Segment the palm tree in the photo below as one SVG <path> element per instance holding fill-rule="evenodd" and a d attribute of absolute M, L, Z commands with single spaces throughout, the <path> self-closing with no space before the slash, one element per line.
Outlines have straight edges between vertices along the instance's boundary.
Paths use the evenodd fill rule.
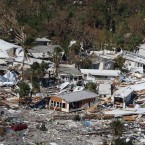
<path fill-rule="evenodd" d="M 91 82 L 88 82 L 85 87 L 87 90 L 94 92 L 96 92 L 96 87 L 97 87 L 95 83 Z"/>
<path fill-rule="evenodd" d="M 114 62 L 114 68 L 116 69 L 123 70 L 123 66 L 124 66 L 125 59 L 120 56 L 118 56 L 118 57 L 114 59 L 115 64 Z"/>
<path fill-rule="evenodd" d="M 124 123 L 118 119 L 114 120 L 113 120 L 110 125 L 110 126 L 112 130 L 112 136 L 113 134 L 112 142 L 114 142 L 117 138 L 122 136 L 122 135 L 125 130 Z"/>
<path fill-rule="evenodd" d="M 62 52 L 63 52 L 62 48 L 58 47 L 56 47 L 55 46 L 54 51 L 53 53 L 48 52 L 48 56 L 49 55 L 51 59 L 54 64 L 55 72 L 55 76 L 58 76 L 58 69 L 62 59 Z"/>
<path fill-rule="evenodd" d="M 21 104 L 21 100 L 24 98 L 24 100 L 27 95 L 27 98 L 30 92 L 30 88 L 28 84 L 23 81 L 20 81 L 18 84 L 19 88 L 19 92 L 18 90 L 20 98 L 19 99 L 19 106 Z"/>
<path fill-rule="evenodd" d="M 124 131 L 124 123 L 118 119 L 117 120 L 113 120 L 110 125 L 110 126 L 112 130 L 113 135 L 118 136 L 118 135 L 122 135 Z"/>
<path fill-rule="evenodd" d="M 3 13 L 5 17 L 4 21 L 3 19 L 2 22 L 1 26 L 5 33 L 10 30 L 10 28 L 12 29 L 15 41 L 17 44 L 21 45 L 24 51 L 24 58 L 22 64 L 22 81 L 24 77 L 23 75 L 23 71 L 24 63 L 25 59 L 28 59 L 27 50 L 31 48 L 33 43 L 32 42 L 34 41 L 33 37 L 31 37 L 29 33 L 29 35 L 25 35 L 27 34 L 23 31 L 25 31 L 25 27 L 24 26 L 20 26 L 18 23 L 17 19 L 16 18 L 16 13 L 13 11 L 6 12 L 5 9 L 3 9 Z"/>
<path fill-rule="evenodd" d="M 43 76 L 45 75 L 46 71 L 47 68 L 48 70 L 48 63 L 47 63 L 43 61 L 42 62 L 40 65 L 41 72 Z"/>
<path fill-rule="evenodd" d="M 36 62 L 34 62 L 31 66 L 30 71 L 31 69 L 31 80 L 32 86 L 34 91 L 39 92 L 40 92 L 40 84 L 39 83 L 41 75 L 42 77 L 42 72 L 40 64 Z"/>
<path fill-rule="evenodd" d="M 24 27 L 19 28 L 21 29 L 15 29 L 16 36 L 15 40 L 18 44 L 22 46 L 24 53 L 24 58 L 23 59 L 21 71 L 22 71 L 22 81 L 24 78 L 24 64 L 25 58 L 27 61 L 28 57 L 28 54 L 27 56 L 28 50 L 29 49 L 33 46 L 34 38 L 25 34 L 24 31 Z"/>
<path fill-rule="evenodd" d="M 81 48 L 79 43 L 75 43 L 77 44 L 72 44 L 74 45 L 69 46 L 68 51 L 69 58 L 69 62 L 73 64 L 73 63 L 78 64 L 76 63 L 80 62 L 81 58 L 80 59 L 80 54 Z"/>

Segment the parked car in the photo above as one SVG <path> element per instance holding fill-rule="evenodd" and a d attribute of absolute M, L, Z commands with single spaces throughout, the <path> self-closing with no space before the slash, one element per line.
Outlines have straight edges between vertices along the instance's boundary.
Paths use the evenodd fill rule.
<path fill-rule="evenodd" d="M 27 124 L 25 124 L 19 123 L 21 124 L 16 124 L 11 126 L 11 128 L 15 131 L 20 131 L 28 128 Z"/>

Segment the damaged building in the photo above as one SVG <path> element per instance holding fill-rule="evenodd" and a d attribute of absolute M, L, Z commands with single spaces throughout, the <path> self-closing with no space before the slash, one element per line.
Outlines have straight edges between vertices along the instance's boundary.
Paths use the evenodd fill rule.
<path fill-rule="evenodd" d="M 134 93 L 134 89 L 132 87 L 129 86 L 121 88 L 114 93 L 112 97 L 114 98 L 112 98 L 114 106 L 117 107 L 124 108 L 130 104 L 133 104 L 133 100 L 135 96 Z"/>
<path fill-rule="evenodd" d="M 97 94 L 95 93 L 84 90 L 81 91 L 68 93 L 55 95 L 56 96 L 51 96 L 49 97 L 50 99 L 49 103 L 50 109 L 54 109 L 59 111 L 70 112 L 80 110 L 82 110 L 92 106 L 95 105 L 95 104 L 97 100 Z"/>

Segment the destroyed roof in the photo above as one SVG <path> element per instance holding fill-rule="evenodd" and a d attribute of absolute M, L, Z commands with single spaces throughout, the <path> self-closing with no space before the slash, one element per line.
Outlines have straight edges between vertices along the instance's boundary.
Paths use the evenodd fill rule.
<path fill-rule="evenodd" d="M 60 47 L 58 48 L 62 48 L 58 45 L 54 45 L 48 44 L 50 45 L 39 46 L 35 46 L 31 49 L 28 51 L 31 53 L 47 53 L 48 52 L 53 53 L 55 48 Z"/>
<path fill-rule="evenodd" d="M 94 56 L 96 57 L 92 57 L 92 63 L 94 64 L 95 63 L 96 64 L 102 62 L 102 58 L 98 57 Z"/>
<path fill-rule="evenodd" d="M 85 74 L 89 74 L 99 76 L 120 76 L 118 75 L 122 72 L 119 70 L 104 70 L 90 69 L 81 69 L 81 73 Z"/>
<path fill-rule="evenodd" d="M 44 37 L 42 38 L 36 38 L 35 42 L 36 41 L 40 41 L 43 42 L 41 41 L 47 42 L 49 42 L 52 41 Z"/>
<path fill-rule="evenodd" d="M 138 54 L 144 56 L 145 56 L 145 44 L 141 44 L 139 47 L 139 51 Z"/>
<path fill-rule="evenodd" d="M 11 67 L 7 66 L 4 66 L 0 65 L 0 70 L 7 70 Z"/>
<path fill-rule="evenodd" d="M 122 98 L 126 97 L 134 91 L 134 89 L 130 86 L 126 86 L 128 87 L 123 87 L 118 90 L 114 92 L 113 96 L 115 97 L 119 97 Z"/>
<path fill-rule="evenodd" d="M 58 71 L 60 75 L 70 75 L 77 76 L 81 76 L 81 72 L 76 68 L 75 67 L 71 67 L 59 66 Z"/>
<path fill-rule="evenodd" d="M 94 93 L 89 91 L 83 90 L 81 91 L 74 92 L 63 94 L 59 94 L 59 97 L 69 103 L 70 102 L 75 102 L 87 99 L 89 99 L 97 97 L 97 94 Z"/>
<path fill-rule="evenodd" d="M 16 45 L 15 45 L 11 43 L 5 41 L 1 39 L 0 40 L 0 50 L 6 51 L 7 50 L 11 49 L 12 48 L 16 48 L 21 47 Z"/>
<path fill-rule="evenodd" d="M 9 58 L 9 56 L 6 51 L 0 50 L 0 58 L 2 59 L 5 58 L 3 59 L 8 58 Z"/>
<path fill-rule="evenodd" d="M 0 64 L 6 64 L 6 61 L 2 59 L 0 59 Z"/>
<path fill-rule="evenodd" d="M 131 84 L 132 90 L 133 88 L 135 92 L 136 91 L 145 90 L 145 83 L 140 83 L 132 85 Z"/>
<path fill-rule="evenodd" d="M 139 109 L 131 108 L 127 108 L 123 110 L 119 109 L 117 109 L 109 111 L 104 111 L 104 114 L 109 114 L 117 116 L 129 115 L 138 114 L 144 114 L 145 112 L 145 108 L 137 108 Z"/>
<path fill-rule="evenodd" d="M 28 58 L 28 59 L 24 61 L 24 64 L 32 65 L 34 62 L 43 63 L 41 62 L 52 63 L 51 61 L 41 60 L 43 59 L 31 58 L 32 57 Z M 22 63 L 23 59 L 21 57 L 17 57 L 15 60 L 16 63 Z"/>
<path fill-rule="evenodd" d="M 111 95 L 111 84 L 109 83 L 103 83 L 105 84 L 100 84 L 99 87 L 99 95 Z"/>
<path fill-rule="evenodd" d="M 145 64 L 145 56 L 141 55 L 131 52 L 127 51 L 123 51 L 123 55 L 122 53 L 123 58 L 128 60 L 140 63 Z"/>

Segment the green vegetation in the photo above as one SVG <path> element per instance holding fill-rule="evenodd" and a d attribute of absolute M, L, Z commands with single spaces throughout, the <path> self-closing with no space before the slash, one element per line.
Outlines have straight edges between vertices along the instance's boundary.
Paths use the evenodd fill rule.
<path fill-rule="evenodd" d="M 145 23 L 144 19 L 145 7 L 144 8 L 145 2 L 144 0 L 132 1 L 128 0 L 124 1 L 120 0 L 83 0 L 81 4 L 77 0 L 75 4 L 73 0 L 42 0 L 44 1 L 36 0 L 26 0 L 28 1 L 20 0 L 1 0 L 0 5 L 0 18 L 1 34 L 0 38 L 8 38 L 15 37 L 16 32 L 15 28 L 19 26 L 24 27 L 25 34 L 28 34 L 33 37 L 36 36 L 36 37 L 47 36 L 56 44 L 60 44 L 65 50 L 67 53 L 67 47 L 70 40 L 76 40 L 79 42 L 84 42 L 84 49 L 89 48 L 90 46 L 94 49 L 104 49 L 102 48 L 111 49 L 117 47 L 124 49 L 133 51 L 142 41 L 144 37 L 145 33 Z M 11 26 L 14 30 L 13 35 L 7 35 Z M 79 50 L 78 48 L 77 51 L 75 49 L 76 54 Z"/>
<path fill-rule="evenodd" d="M 57 47 L 55 48 L 53 53 L 49 53 L 48 51 L 48 55 L 50 55 L 51 59 L 51 60 L 54 64 L 55 70 L 55 75 L 58 76 L 58 68 L 60 63 L 62 59 L 62 49 L 59 47 Z"/>
<path fill-rule="evenodd" d="M 133 145 L 132 141 L 130 141 L 126 142 L 126 139 L 119 139 L 119 138 L 114 141 L 116 142 L 110 145 Z"/>
<path fill-rule="evenodd" d="M 110 125 L 110 126 L 112 130 L 112 134 L 115 136 L 121 136 L 123 133 L 125 128 L 124 127 L 124 123 L 121 121 L 117 119 L 118 120 L 113 120 Z"/>
<path fill-rule="evenodd" d="M 48 64 L 42 61 L 42 63 L 40 64 L 36 62 L 34 62 L 31 66 L 30 71 L 31 69 L 31 80 L 34 94 L 35 93 L 40 92 L 40 78 L 44 76 L 45 74 L 45 70 L 47 69 L 48 65 Z"/>
<path fill-rule="evenodd" d="M 132 141 L 130 139 L 127 143 L 126 140 L 127 139 L 121 138 L 122 139 L 118 138 L 117 139 L 116 138 L 114 142 L 110 144 L 109 142 L 108 144 L 106 140 L 104 140 L 103 145 L 133 145 Z"/>
<path fill-rule="evenodd" d="M 120 56 L 114 59 L 115 64 L 114 62 L 114 68 L 116 69 L 123 70 L 124 62 L 125 62 L 124 58 L 123 58 Z"/>
<path fill-rule="evenodd" d="M 94 92 L 96 92 L 96 84 L 92 82 L 88 82 L 85 87 L 87 90 Z"/>
<path fill-rule="evenodd" d="M 80 115 L 78 114 L 74 116 L 73 120 L 76 121 L 80 121 L 81 119 Z"/>
<path fill-rule="evenodd" d="M 42 142 L 37 142 L 36 145 L 46 145 Z"/>
<path fill-rule="evenodd" d="M 19 92 L 20 98 L 22 98 L 28 96 L 30 92 L 30 88 L 28 84 L 23 81 L 20 81 L 18 84 L 19 88 Z"/>

